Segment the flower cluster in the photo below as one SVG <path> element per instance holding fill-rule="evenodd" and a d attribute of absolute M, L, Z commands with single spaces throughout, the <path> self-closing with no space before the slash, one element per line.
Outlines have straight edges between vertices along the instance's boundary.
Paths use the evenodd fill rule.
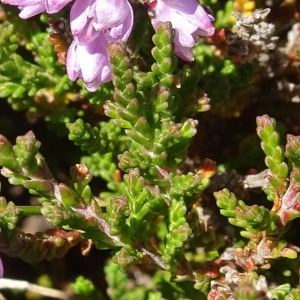
<path fill-rule="evenodd" d="M 74 81 L 78 77 L 83 79 L 89 91 L 95 91 L 100 84 L 111 80 L 110 68 L 106 50 L 108 42 L 113 41 L 127 41 L 132 29 L 133 23 L 133 12 L 131 6 L 127 0 L 101 0 L 79 1 L 77 0 L 72 7 L 70 15 L 71 23 L 71 28 L 74 38 L 67 55 L 67 71 L 70 79 Z"/>
<path fill-rule="evenodd" d="M 92 92 L 96 90 L 100 84 L 111 80 L 111 72 L 107 52 L 107 46 L 109 42 L 127 41 L 132 30 L 134 17 L 132 8 L 128 0 L 75 0 L 70 12 L 70 24 L 72 33 L 74 38 L 69 48 L 67 56 L 67 72 L 70 80 L 74 81 L 78 78 L 82 79 L 87 89 Z M 198 35 L 206 36 L 210 36 L 214 34 L 214 28 L 212 24 L 213 17 L 206 13 L 202 6 L 195 0 L 188 0 L 184 1 L 178 0 L 146 0 L 142 1 L 148 6 L 148 11 L 153 27 L 156 28 L 159 21 L 171 21 L 175 34 L 174 38 L 175 50 L 175 54 L 184 60 L 189 61 L 193 61 L 193 54 L 192 50 Z M 21 9 L 20 18 L 29 18 L 40 13 L 45 12 L 51 14 L 56 13 L 73 0 L 0 0 L 4 3 L 17 6 Z"/>

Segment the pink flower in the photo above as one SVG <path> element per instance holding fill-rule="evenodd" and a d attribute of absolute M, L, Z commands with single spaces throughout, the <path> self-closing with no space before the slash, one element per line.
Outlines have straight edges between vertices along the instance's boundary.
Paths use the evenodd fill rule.
<path fill-rule="evenodd" d="M 75 81 L 78 77 L 82 79 L 85 83 L 86 87 L 90 92 L 94 92 L 98 88 L 101 83 L 107 82 L 111 80 L 111 72 L 106 50 L 107 44 L 103 33 L 97 36 L 97 38 L 92 41 L 81 44 L 78 41 L 76 37 L 70 46 L 68 51 L 67 58 L 67 72 L 70 80 Z"/>
<path fill-rule="evenodd" d="M 22 12 L 18 15 L 22 18 L 26 19 L 36 15 L 40 13 L 46 12 L 50 14 L 56 13 L 59 11 L 72 0 L 1 0 L 1 2 L 7 4 L 17 6 L 21 11 Z"/>
<path fill-rule="evenodd" d="M 104 32 L 107 40 L 112 41 L 127 41 L 132 29 L 133 23 L 133 12 L 131 6 L 127 0 L 77 0 L 72 7 L 70 15 L 71 23 L 71 29 L 74 36 L 79 36 L 81 40 L 90 41 L 97 37 L 102 32 Z"/>
<path fill-rule="evenodd" d="M 69 49 L 67 56 L 67 72 L 70 80 L 75 81 L 78 77 L 83 80 L 88 90 L 92 92 L 96 90 L 100 84 L 111 80 L 111 76 L 107 52 L 107 43 L 113 41 L 127 41 L 132 29 L 133 23 L 133 12 L 128 0 L 77 0 L 72 7 L 70 15 L 72 32 L 75 38 Z"/>
<path fill-rule="evenodd" d="M 148 3 L 149 8 L 148 11 L 153 27 L 156 28 L 158 22 L 160 21 L 164 22 L 171 21 L 173 29 L 175 30 L 174 45 L 175 43 L 175 54 L 184 60 L 189 61 L 194 61 L 193 49 L 198 35 L 205 36 L 213 36 L 215 29 L 211 22 L 215 19 L 206 12 L 197 0 L 149 0 Z"/>

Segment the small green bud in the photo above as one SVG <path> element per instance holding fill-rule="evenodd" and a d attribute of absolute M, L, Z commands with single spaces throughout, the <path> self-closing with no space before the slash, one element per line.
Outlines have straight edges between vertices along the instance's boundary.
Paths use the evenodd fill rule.
<path fill-rule="evenodd" d="M 130 122 L 123 120 L 119 119 L 115 119 L 112 121 L 114 125 L 120 128 L 125 128 L 129 129 L 133 127 L 132 126 Z"/>
<path fill-rule="evenodd" d="M 94 196 L 90 187 L 91 186 L 86 185 L 88 186 L 85 186 L 82 192 L 82 197 L 86 204 L 89 205 L 90 205 L 91 201 L 94 197 Z"/>
<path fill-rule="evenodd" d="M 6 206 L 4 211 L 0 213 L 0 219 L 2 219 L 3 220 L 5 224 L 1 224 L 1 226 L 5 226 L 8 230 L 12 230 L 15 229 L 19 221 L 22 216 L 22 210 L 13 203 L 14 202 L 9 201 Z"/>
<path fill-rule="evenodd" d="M 5 98 L 13 94 L 13 93 L 19 86 L 20 85 L 11 82 L 7 82 L 3 84 L 0 87 L 0 96 L 3 98 Z"/>
<path fill-rule="evenodd" d="M 285 154 L 290 160 L 298 165 L 300 162 L 300 136 L 294 136 L 290 134 L 288 134 L 287 137 L 287 142 L 285 150 Z"/>
<path fill-rule="evenodd" d="M 23 186 L 27 189 L 31 191 L 31 193 L 35 194 L 36 195 L 42 195 L 45 197 L 52 197 L 54 196 L 53 191 L 54 188 L 51 180 L 44 180 L 40 179 L 42 180 L 24 180 L 22 183 Z"/>
<path fill-rule="evenodd" d="M 149 136 L 150 130 L 151 132 L 151 127 L 149 123 L 144 116 L 141 116 L 137 121 L 134 126 L 134 129 L 140 133 L 145 136 Z"/>
<path fill-rule="evenodd" d="M 268 139 L 268 143 L 270 146 L 275 148 L 275 147 L 279 145 L 280 140 L 280 136 L 279 136 L 278 132 L 274 131 L 269 137 Z"/>
<path fill-rule="evenodd" d="M 269 138 L 275 130 L 276 128 L 276 123 L 275 119 L 271 118 L 267 115 L 266 114 L 262 116 L 258 116 L 256 119 L 257 125 L 257 132 L 259 136 L 260 136 L 263 141 L 268 140 Z"/>
<path fill-rule="evenodd" d="M 135 80 L 137 81 L 138 85 L 145 87 L 150 87 L 154 86 L 157 82 L 157 79 L 155 75 L 151 72 L 146 73 L 140 72 L 136 72 L 134 75 Z"/>
<path fill-rule="evenodd" d="M 78 203 L 75 197 L 76 197 L 71 189 L 66 184 L 60 183 L 59 185 L 59 189 L 61 197 L 62 198 L 58 200 L 61 200 L 63 204 L 67 207 L 71 206 L 75 206 Z"/>
<path fill-rule="evenodd" d="M 3 168 L 1 171 L 1 174 L 4 176 L 9 178 L 8 180 L 10 184 L 15 185 L 22 185 L 25 180 L 27 180 L 27 177 L 20 175 L 17 173 L 13 173 L 8 170 Z M 9 172 L 6 172 L 7 171 Z"/>
<path fill-rule="evenodd" d="M 104 103 L 104 111 L 107 116 L 113 119 L 118 119 L 119 117 L 118 112 L 118 108 L 115 104 L 115 103 L 108 101 L 107 101 L 105 105 Z"/>
<path fill-rule="evenodd" d="M 13 147 L 11 143 L 7 140 L 5 136 L 1 135 L 0 136 L 0 165 L 7 168 L 11 170 L 15 170 L 19 167 L 18 166 L 13 150 Z"/>
<path fill-rule="evenodd" d="M 248 223 L 247 222 L 247 221 L 242 220 L 233 218 L 229 218 L 228 220 L 230 224 L 231 224 L 238 227 L 246 228 Z"/>
<path fill-rule="evenodd" d="M 217 206 L 224 210 L 222 213 L 223 215 L 224 211 L 228 211 L 229 215 L 225 215 L 228 216 L 235 216 L 235 210 L 238 204 L 238 201 L 234 194 L 232 193 L 227 189 L 223 189 L 223 190 L 213 193 L 217 200 Z M 234 215 L 231 214 L 234 213 Z"/>
<path fill-rule="evenodd" d="M 172 70 L 172 59 L 169 57 L 165 58 L 164 58 L 160 65 L 160 67 L 163 73 L 166 74 L 170 73 Z"/>
<path fill-rule="evenodd" d="M 152 41 L 153 39 L 154 44 L 159 48 L 164 48 L 164 46 L 172 43 L 173 36 L 172 35 L 172 26 L 171 22 L 158 22 L 156 30 L 156 34 L 154 35 Z"/>
<path fill-rule="evenodd" d="M 70 214 L 69 213 L 60 202 L 56 203 L 54 203 L 54 201 L 49 202 L 45 200 L 42 204 L 41 212 L 46 218 L 49 223 L 55 226 L 61 226 L 62 224 L 66 224 L 70 218 Z"/>
<path fill-rule="evenodd" d="M 151 140 L 147 137 L 143 135 L 139 132 L 133 129 L 134 130 L 125 130 L 125 133 L 137 143 L 145 147 L 145 148 L 149 148 L 151 144 Z"/>
<path fill-rule="evenodd" d="M 265 154 L 270 157 L 273 157 L 275 149 L 269 146 L 267 143 L 261 142 L 261 146 Z"/>
<path fill-rule="evenodd" d="M 71 286 L 75 294 L 85 297 L 91 296 L 96 291 L 94 286 L 92 282 L 88 279 L 87 279 L 82 276 L 78 276 L 80 277 L 77 277 L 75 282 L 71 284 Z"/>
<path fill-rule="evenodd" d="M 180 131 L 183 137 L 187 139 L 189 139 L 194 136 L 197 132 L 196 127 L 198 124 L 198 122 L 196 120 L 192 119 L 187 119 L 183 124 Z"/>
<path fill-rule="evenodd" d="M 160 67 L 157 63 L 154 63 L 151 67 L 151 72 L 152 70 L 153 74 L 160 78 L 160 76 L 162 73 L 162 71 Z"/>
<path fill-rule="evenodd" d="M 129 121 L 133 126 L 137 120 L 137 116 L 128 111 L 127 109 L 123 108 L 118 108 L 117 111 L 119 118 L 123 119 L 124 120 Z"/>
<path fill-rule="evenodd" d="M 166 74 L 162 76 L 161 77 L 160 82 L 163 86 L 170 87 L 174 84 L 174 75 L 170 74 Z"/>
<path fill-rule="evenodd" d="M 20 84 L 14 91 L 12 94 L 12 97 L 15 98 L 19 98 L 23 97 L 25 92 L 26 92 L 26 88 L 24 86 L 20 86 Z"/>

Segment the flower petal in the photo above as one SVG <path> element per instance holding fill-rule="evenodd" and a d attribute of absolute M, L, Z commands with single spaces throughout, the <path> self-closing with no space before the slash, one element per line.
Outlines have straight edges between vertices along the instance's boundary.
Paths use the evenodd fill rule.
<path fill-rule="evenodd" d="M 84 44 L 80 44 L 76 38 L 75 38 L 70 47 L 67 56 L 67 72 L 70 80 L 75 81 L 78 77 L 82 79 L 86 86 L 89 91 L 94 92 L 98 88 L 101 83 L 107 82 L 111 80 L 111 75 L 109 63 L 106 50 L 107 42 L 104 37 L 104 33 L 98 38 L 91 42 L 87 42 Z"/>
<path fill-rule="evenodd" d="M 66 63 L 66 67 L 68 76 L 71 81 L 75 81 L 77 79 L 80 67 L 78 63 L 76 50 L 77 48 L 78 42 L 75 40 L 73 40 L 73 41 L 69 47 L 67 54 Z"/>
<path fill-rule="evenodd" d="M 56 13 L 62 9 L 65 5 L 72 1 L 73 0 L 1 0 L 3 3 L 12 5 L 17 6 L 21 11 L 19 15 L 22 18 L 26 19 L 36 15 L 40 13 L 46 12 L 52 14 L 52 13 Z"/>
<path fill-rule="evenodd" d="M 70 12 L 70 16 L 71 24 L 70 24 L 73 35 L 78 35 L 83 29 L 86 25 L 88 18 L 90 14 L 92 4 L 95 0 L 83 0 L 85 1 L 80 0 L 76 0 L 72 7 Z"/>
<path fill-rule="evenodd" d="M 101 74 L 102 70 L 105 66 L 109 66 L 109 62 L 107 57 L 106 46 L 107 48 L 107 43 L 103 37 L 104 36 L 99 36 L 99 38 L 83 46 L 79 45 L 78 54 L 81 60 L 80 67 L 81 67 L 82 79 L 86 82 L 91 82 L 97 78 Z"/>
<path fill-rule="evenodd" d="M 93 27 L 98 31 L 103 30 L 107 30 L 119 25 L 122 24 L 127 17 L 132 11 L 131 7 L 127 0 L 102 0 L 101 2 L 97 1 L 96 9 L 95 10 L 95 15 L 93 19 Z"/>
<path fill-rule="evenodd" d="M 2 278 L 4 274 L 4 270 L 3 265 L 1 258 L 0 259 L 0 278 Z"/>
<path fill-rule="evenodd" d="M 21 11 L 19 15 L 20 17 L 21 18 L 26 19 L 34 16 L 41 13 L 45 12 L 46 10 L 45 4 L 42 2 L 39 3 L 35 5 L 29 6 L 23 6 L 23 5 L 18 7 Z"/>
<path fill-rule="evenodd" d="M 19 15 L 20 17 L 24 19 L 29 18 L 38 14 L 46 11 L 46 9 L 44 1 L 36 0 L 1 0 L 1 2 L 7 4 L 17 6 L 21 11 Z"/>
<path fill-rule="evenodd" d="M 156 6 L 150 8 L 150 10 L 155 10 L 155 14 L 151 19 L 152 27 L 156 28 L 159 21 L 165 22 L 170 21 L 175 32 L 174 40 L 175 48 L 174 53 L 185 60 L 190 61 L 194 60 L 193 53 L 193 48 L 197 39 L 197 35 L 208 36 L 213 35 L 215 29 L 211 22 L 213 18 L 207 14 L 201 5 L 195 0 L 187 0 L 183 1 L 177 0 L 157 0 Z"/>
<path fill-rule="evenodd" d="M 46 0 L 45 2 L 46 7 L 46 11 L 50 14 L 57 13 L 59 11 L 70 2 L 73 0 Z"/>

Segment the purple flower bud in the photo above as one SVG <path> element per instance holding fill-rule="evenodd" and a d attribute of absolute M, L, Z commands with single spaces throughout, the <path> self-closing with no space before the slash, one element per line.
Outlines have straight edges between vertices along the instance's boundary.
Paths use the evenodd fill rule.
<path fill-rule="evenodd" d="M 131 6 L 127 0 L 77 0 L 72 7 L 70 15 L 72 32 L 75 38 L 69 49 L 67 56 L 67 72 L 70 80 L 75 81 L 78 77 L 82 79 L 89 91 L 94 92 L 100 84 L 111 80 L 111 75 L 107 52 L 107 43 L 113 41 L 127 41 L 132 29 L 133 23 L 133 12 Z"/>
<path fill-rule="evenodd" d="M 184 60 L 189 61 L 194 61 L 193 49 L 198 35 L 205 36 L 213 36 L 215 29 L 211 22 L 215 19 L 206 12 L 197 0 L 149 0 L 148 3 L 149 8 L 148 11 L 153 27 L 156 28 L 159 21 L 165 22 L 170 21 L 175 32 L 174 42 L 175 46 L 175 54 Z"/>
<path fill-rule="evenodd" d="M 21 11 L 19 15 L 21 18 L 26 19 L 36 15 L 40 13 L 46 12 L 50 14 L 56 13 L 59 11 L 72 0 L 1 0 L 2 3 L 13 5 L 18 7 Z"/>

